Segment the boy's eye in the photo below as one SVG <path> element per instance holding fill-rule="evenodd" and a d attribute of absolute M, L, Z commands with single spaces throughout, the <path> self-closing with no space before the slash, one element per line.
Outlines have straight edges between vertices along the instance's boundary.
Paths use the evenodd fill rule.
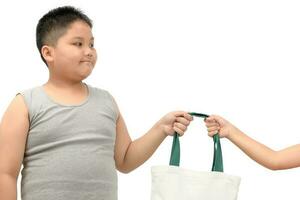
<path fill-rule="evenodd" d="M 82 47 L 80 46 L 82 46 L 82 42 L 74 42 L 76 43 L 72 43 L 76 46 Z"/>
<path fill-rule="evenodd" d="M 94 48 L 94 43 L 91 43 L 90 46 L 90 48 Z"/>

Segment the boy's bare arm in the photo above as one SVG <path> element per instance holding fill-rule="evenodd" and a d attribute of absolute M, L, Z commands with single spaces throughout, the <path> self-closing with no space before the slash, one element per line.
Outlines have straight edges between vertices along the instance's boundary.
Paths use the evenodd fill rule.
<path fill-rule="evenodd" d="M 156 124 L 144 135 L 140 138 L 134 141 L 132 141 L 127 130 L 123 117 L 120 114 L 117 125 L 117 137 L 115 147 L 115 156 L 116 166 L 118 170 L 124 173 L 127 173 L 133 170 L 145 162 L 155 151 L 162 142 L 167 136 Z"/>
<path fill-rule="evenodd" d="M 0 199 L 11 200 L 17 200 L 17 180 L 18 176 L 22 163 L 29 126 L 28 111 L 22 96 L 18 94 L 13 100 L 7 109 L 3 116 L 0 126 Z"/>
<path fill-rule="evenodd" d="M 155 151 L 167 136 L 168 135 L 173 135 L 175 131 L 181 135 L 183 135 L 192 118 L 189 114 L 183 111 L 178 111 L 174 112 L 170 112 L 159 120 L 148 132 L 141 137 L 133 141 L 130 139 L 124 120 L 120 114 L 117 123 L 117 134 L 115 148 L 115 158 L 117 169 L 122 172 L 127 173 L 133 170 L 141 165 L 152 156 Z"/>

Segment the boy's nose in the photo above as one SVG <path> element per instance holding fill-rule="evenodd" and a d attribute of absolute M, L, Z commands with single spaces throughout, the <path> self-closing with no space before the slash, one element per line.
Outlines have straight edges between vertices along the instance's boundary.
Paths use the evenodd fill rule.
<path fill-rule="evenodd" d="M 93 50 L 89 49 L 91 48 L 87 48 L 85 51 L 85 55 L 90 58 L 91 58 L 95 55 L 94 54 Z"/>

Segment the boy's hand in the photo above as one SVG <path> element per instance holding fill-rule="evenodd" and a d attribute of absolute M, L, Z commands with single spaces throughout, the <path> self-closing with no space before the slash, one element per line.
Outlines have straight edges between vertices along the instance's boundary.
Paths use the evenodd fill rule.
<path fill-rule="evenodd" d="M 214 135 L 218 133 L 220 137 L 224 137 L 228 138 L 230 134 L 234 128 L 234 126 L 226 120 L 223 118 L 219 116 L 215 115 L 212 115 L 207 118 L 206 119 L 205 121 L 208 133 L 208 135 L 212 137 Z"/>
<path fill-rule="evenodd" d="M 167 136 L 170 135 L 174 135 L 175 132 L 177 132 L 181 137 L 187 129 L 188 126 L 193 119 L 193 117 L 186 112 L 182 111 L 174 111 L 176 112 L 171 112 L 166 115 L 158 121 L 158 126 L 162 128 L 162 130 Z"/>

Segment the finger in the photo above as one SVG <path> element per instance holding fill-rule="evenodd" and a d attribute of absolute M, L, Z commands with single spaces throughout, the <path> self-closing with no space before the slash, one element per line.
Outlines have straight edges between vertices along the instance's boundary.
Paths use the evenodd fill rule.
<path fill-rule="evenodd" d="M 180 123 L 186 126 L 188 126 L 190 123 L 190 121 L 185 118 L 181 117 L 177 117 L 176 120 L 176 122 Z"/>
<path fill-rule="evenodd" d="M 219 127 L 215 126 L 207 128 L 207 131 L 210 132 L 215 132 L 219 130 Z"/>
<path fill-rule="evenodd" d="M 223 120 L 223 118 L 217 115 L 212 115 L 211 114 L 210 119 L 215 121 L 215 122 L 220 124 Z"/>
<path fill-rule="evenodd" d="M 188 120 L 188 121 L 192 121 L 193 120 L 193 116 L 187 113 L 185 113 L 184 116 L 184 118 Z"/>
<path fill-rule="evenodd" d="M 214 116 L 210 116 L 206 118 L 205 117 L 205 122 L 211 122 L 215 121 L 213 117 Z"/>
<path fill-rule="evenodd" d="M 217 126 L 219 127 L 219 124 L 214 122 L 210 123 L 206 123 L 206 127 L 210 127 Z"/>
<path fill-rule="evenodd" d="M 175 132 L 179 134 L 181 137 L 184 133 L 184 131 L 183 131 L 177 127 L 174 126 L 173 128 Z"/>
<path fill-rule="evenodd" d="M 174 123 L 174 127 L 176 127 L 182 131 L 185 132 L 187 128 L 186 126 L 180 123 Z"/>
<path fill-rule="evenodd" d="M 175 111 L 172 113 L 176 116 L 174 117 L 183 117 L 190 121 L 194 120 L 193 119 L 193 115 L 192 117 L 188 112 L 182 111 Z"/>
<path fill-rule="evenodd" d="M 189 114 L 187 112 L 183 111 L 175 111 L 172 113 L 176 116 L 174 117 L 184 117 L 185 114 Z"/>
<path fill-rule="evenodd" d="M 218 131 L 212 131 L 208 132 L 208 134 L 211 138 L 212 137 L 216 134 L 219 132 Z"/>

